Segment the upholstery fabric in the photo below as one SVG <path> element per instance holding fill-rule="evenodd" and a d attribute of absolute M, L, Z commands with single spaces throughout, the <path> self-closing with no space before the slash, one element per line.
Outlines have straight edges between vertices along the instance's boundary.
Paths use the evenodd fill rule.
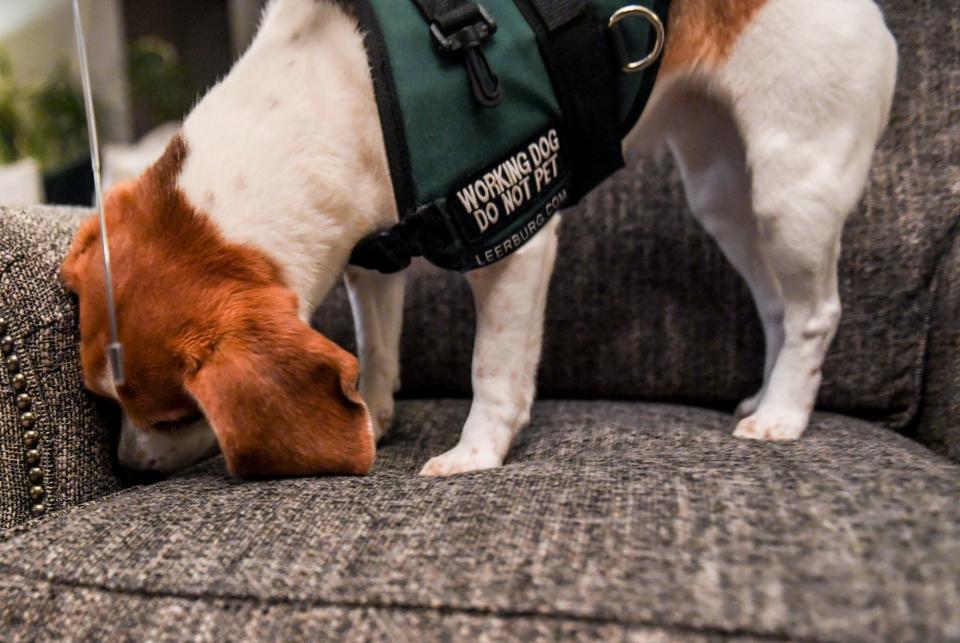
<path fill-rule="evenodd" d="M 387 439 L 372 477 L 243 482 L 226 478 L 220 458 L 161 484 L 128 490 L 10 532 L 0 546 L 0 624 L 16 635 L 35 623 L 49 633 L 78 632 L 155 639 L 187 631 L 207 639 L 231 636 L 276 640 L 294 632 L 336 632 L 337 638 L 358 639 L 371 631 L 430 641 L 468 632 L 511 633 L 516 638 L 568 631 L 599 638 L 663 627 L 666 633 L 848 640 L 946 640 L 960 638 L 960 467 L 879 426 L 835 416 L 819 416 L 805 439 L 797 444 L 758 444 L 732 439 L 728 415 L 685 407 L 601 402 L 541 402 L 532 422 L 503 469 L 431 481 L 414 475 L 427 457 L 453 445 L 468 408 L 465 400 L 401 403 L 398 428 Z"/>
<path fill-rule="evenodd" d="M 14 390 L 13 374 L 5 368 L 9 355 L 3 355 L 0 370 L 0 530 L 28 519 L 37 501 L 31 499 L 26 452 L 20 418 L 24 410 L 17 409 L 17 395 L 24 393 L 30 396 L 31 412 L 36 415 L 35 431 L 39 434 L 38 445 L 45 497 L 39 501 L 50 511 L 87 501 L 120 488 L 111 460 L 110 436 L 106 428 L 111 413 L 82 392 L 82 376 L 79 364 L 79 334 L 74 303 L 57 281 L 57 272 L 84 212 L 63 210 L 0 208 L 0 317 L 6 321 L 19 368 L 26 382 L 24 391 Z"/>
<path fill-rule="evenodd" d="M 282 602 L 265 604 L 241 599 L 197 601 L 192 598 L 135 595 L 133 601 L 127 594 L 48 583 L 14 576 L 0 580 L 0 593 L 8 590 L 18 606 L 55 600 L 60 607 L 52 614 L 28 608 L 22 613 L 10 612 L 10 624 L 29 630 L 31 639 L 60 640 L 68 633 L 72 640 L 97 640 L 208 641 L 218 643 L 225 641 L 387 641 L 405 643 L 426 643 L 430 641 L 460 641 L 502 643 L 540 641 L 621 641 L 629 643 L 705 643 L 722 639 L 720 633 L 704 633 L 696 629 L 645 627 L 548 616 L 515 616 L 397 607 L 331 606 Z M 744 642 L 766 640 L 753 637 L 723 635 L 722 640 Z M 104 618 L 96 620 L 80 615 L 92 605 L 91 613 Z"/>
<path fill-rule="evenodd" d="M 917 438 L 955 460 L 960 462 L 960 237 L 956 237 L 944 253 L 944 259 L 936 279 L 936 296 L 934 312 L 930 329 L 924 397 Z M 960 192 L 960 173 L 955 188 Z"/>
<path fill-rule="evenodd" d="M 556 275 L 552 284 L 540 381 L 540 397 L 659 399 L 730 408 L 757 389 L 762 373 L 764 340 L 746 287 L 688 212 L 672 160 L 647 160 L 596 190 L 583 207 L 564 216 Z M 825 366 L 820 406 L 905 427 L 912 420 L 919 402 L 928 323 L 931 313 L 931 284 L 939 255 L 960 211 L 960 13 L 955 2 L 924 0 L 908 4 L 886 0 L 880 3 L 899 42 L 901 56 L 900 79 L 890 128 L 883 139 L 865 198 L 847 224 L 840 272 L 844 317 Z M 410 287 L 403 344 L 403 394 L 410 397 L 457 396 L 469 394 L 474 315 L 470 293 L 458 275 L 442 274 L 419 278 Z M 336 340 L 352 345 L 352 329 L 345 295 L 338 293 L 319 312 L 316 323 Z"/>
<path fill-rule="evenodd" d="M 866 197 L 847 227 L 841 277 L 846 314 L 826 367 L 822 406 L 861 417 L 820 414 L 798 444 L 763 444 L 734 440 L 729 413 L 628 400 L 667 400 L 728 408 L 759 384 L 762 338 L 746 289 L 689 216 L 671 163 L 653 159 L 612 179 L 564 222 L 562 257 L 552 288 L 540 396 L 597 399 L 540 402 L 503 469 L 436 480 L 415 476 L 423 462 L 455 444 L 469 401 L 409 401 L 398 404 L 398 425 L 384 442 L 371 477 L 241 481 L 228 478 L 219 457 L 162 483 L 121 489 L 114 459 L 116 414 L 82 392 L 75 305 L 56 282 L 56 271 L 82 213 L 67 210 L 0 208 L 0 306 L 35 415 L 46 515 L 32 521 L 21 414 L 5 363 L 0 365 L 0 640 L 552 640 L 702 641 L 723 640 L 919 641 L 960 640 L 960 466 L 880 424 L 896 427 L 960 461 L 960 18 L 955 2 L 882 3 L 902 48 L 901 82 L 891 128 L 883 142 Z M 418 278 L 407 300 L 403 374 L 406 396 L 467 396 L 474 307 L 459 276 L 439 274 Z M 332 338 L 353 345 L 346 297 L 340 288 L 316 318 Z"/>

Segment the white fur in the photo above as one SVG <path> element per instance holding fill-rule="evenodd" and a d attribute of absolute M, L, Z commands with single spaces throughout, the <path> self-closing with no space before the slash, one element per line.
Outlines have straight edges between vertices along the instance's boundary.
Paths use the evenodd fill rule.
<path fill-rule="evenodd" d="M 118 460 L 121 465 L 133 470 L 172 473 L 216 453 L 219 447 L 215 434 L 205 418 L 186 425 L 161 429 L 136 426 L 124 411 L 122 415 L 120 438 L 118 448 Z M 100 392 L 114 400 L 120 400 L 116 386 L 109 369 L 105 369 L 99 379 L 98 383 Z"/>
<path fill-rule="evenodd" d="M 541 352 L 542 334 L 548 287 L 555 263 L 560 216 L 556 216 L 525 246 L 505 260 L 466 275 L 476 302 L 477 329 L 472 364 L 473 402 L 458 445 L 446 453 L 430 460 L 421 471 L 421 475 L 440 476 L 501 466 L 518 431 L 528 424 L 536 386 L 536 374 Z"/>
<path fill-rule="evenodd" d="M 205 419 L 174 429 L 141 428 L 133 425 L 124 414 L 121 426 L 121 433 L 118 451 L 118 457 L 120 464 L 131 469 L 154 471 L 162 473 L 172 473 L 217 452 L 218 446 L 215 434 Z"/>
<path fill-rule="evenodd" d="M 300 296 L 302 316 L 309 317 L 343 273 L 353 245 L 372 230 L 388 226 L 397 216 L 365 49 L 355 23 L 338 7 L 311 0 L 286 0 L 268 5 L 256 40 L 225 79 L 208 93 L 184 122 L 183 132 L 190 151 L 178 183 L 190 202 L 209 214 L 230 241 L 252 244 L 266 251 L 283 266 L 289 286 Z"/>
<path fill-rule="evenodd" d="M 742 34 L 727 62 L 662 79 L 644 116 L 624 145 L 628 159 L 665 143 L 679 162 L 692 210 L 750 286 L 765 329 L 767 356 L 763 389 L 741 405 L 738 437 L 794 440 L 805 430 L 820 382 L 820 368 L 840 317 L 836 270 L 842 223 L 861 195 L 875 145 L 887 119 L 896 76 L 897 48 L 872 0 L 769 0 Z M 261 247 L 282 266 L 307 315 L 336 282 L 357 239 L 397 220 L 366 57 L 354 24 L 340 10 L 314 0 L 277 0 L 269 6 L 259 36 L 229 76 L 200 103 L 183 127 L 190 152 L 180 183 L 190 201 L 209 213 L 228 239 Z M 517 432 L 529 421 L 539 358 L 546 293 L 556 253 L 559 218 L 523 249 L 501 262 L 466 275 L 476 299 L 478 324 L 473 363 L 474 402 L 457 447 L 425 464 L 424 475 L 447 475 L 501 465 Z M 346 276 L 357 325 L 362 368 L 361 391 L 369 403 L 378 438 L 388 429 L 393 417 L 393 394 L 399 382 L 399 345 L 404 279 L 351 269 Z"/>
<path fill-rule="evenodd" d="M 875 3 L 858 0 L 769 1 L 740 38 L 729 60 L 694 90 L 682 87 L 670 103 L 671 119 L 664 135 L 681 167 L 693 211 L 751 287 L 765 330 L 767 353 L 763 389 L 738 408 L 737 437 L 780 440 L 798 439 L 806 428 L 820 384 L 823 358 L 836 332 L 840 314 L 837 269 L 843 223 L 863 192 L 876 143 L 888 120 L 896 78 L 897 48 Z"/>

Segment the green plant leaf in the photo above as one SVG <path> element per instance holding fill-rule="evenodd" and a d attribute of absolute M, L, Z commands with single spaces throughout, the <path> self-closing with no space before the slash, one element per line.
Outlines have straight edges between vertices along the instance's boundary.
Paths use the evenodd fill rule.
<path fill-rule="evenodd" d="M 30 119 L 29 131 L 25 142 L 26 151 L 37 160 L 44 169 L 57 169 L 77 161 L 89 154 L 85 107 L 81 90 L 74 82 L 66 63 L 61 63 L 43 84 L 29 93 L 28 100 Z"/>
<path fill-rule="evenodd" d="M 179 56 L 173 45 L 166 41 L 153 37 L 143 37 L 131 44 L 128 55 L 128 69 L 131 91 L 135 100 L 149 111 L 152 117 L 160 121 L 179 120 L 188 110 L 195 98 L 191 88 L 190 75 L 186 67 L 180 63 Z"/>

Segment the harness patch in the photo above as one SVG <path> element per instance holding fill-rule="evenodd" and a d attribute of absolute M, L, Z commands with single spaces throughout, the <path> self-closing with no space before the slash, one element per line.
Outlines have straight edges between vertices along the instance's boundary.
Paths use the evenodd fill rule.
<path fill-rule="evenodd" d="M 521 247 L 563 207 L 567 200 L 571 170 L 559 128 L 552 127 L 456 187 L 446 203 L 456 220 L 463 239 L 471 246 L 482 248 L 473 255 L 477 267 L 493 263 Z"/>

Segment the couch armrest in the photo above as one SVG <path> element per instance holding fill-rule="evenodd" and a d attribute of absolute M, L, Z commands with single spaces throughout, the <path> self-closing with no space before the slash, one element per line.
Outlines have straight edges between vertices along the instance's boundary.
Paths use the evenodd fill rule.
<path fill-rule="evenodd" d="M 923 399 L 919 418 L 917 437 L 926 444 L 960 463 L 960 220 L 958 220 L 949 239 L 933 283 L 933 305 L 928 340 Z"/>
<path fill-rule="evenodd" d="M 120 487 L 113 461 L 109 426 L 117 421 L 107 406 L 101 405 L 83 391 L 79 354 L 79 335 L 75 303 L 58 282 L 59 265 L 69 246 L 75 229 L 88 212 L 48 208 L 0 208 L 0 334 L 0 519 L 0 530 L 23 522 L 33 515 L 53 511 L 99 497 Z"/>

